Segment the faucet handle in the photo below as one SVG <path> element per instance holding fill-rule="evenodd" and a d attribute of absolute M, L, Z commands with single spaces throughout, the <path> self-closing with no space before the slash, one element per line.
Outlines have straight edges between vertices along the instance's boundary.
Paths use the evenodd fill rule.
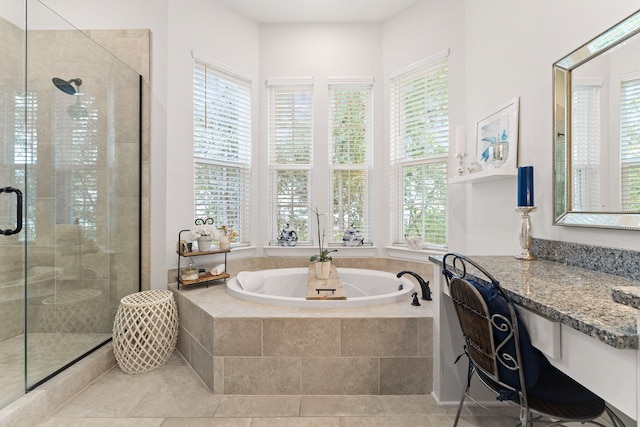
<path fill-rule="evenodd" d="M 411 305 L 415 306 L 419 306 L 421 305 L 418 299 L 417 292 L 414 292 L 412 295 L 413 298 L 412 301 Z"/>

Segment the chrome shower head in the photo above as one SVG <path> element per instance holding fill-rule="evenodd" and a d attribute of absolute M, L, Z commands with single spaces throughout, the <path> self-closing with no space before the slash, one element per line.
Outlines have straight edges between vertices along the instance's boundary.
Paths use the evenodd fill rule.
<path fill-rule="evenodd" d="M 74 95 L 78 92 L 79 88 L 83 81 L 79 78 L 72 79 L 67 81 L 60 78 L 54 77 L 52 80 L 53 84 L 60 90 L 65 93 L 72 95 Z M 77 88 L 73 88 L 72 84 L 75 84 Z"/>

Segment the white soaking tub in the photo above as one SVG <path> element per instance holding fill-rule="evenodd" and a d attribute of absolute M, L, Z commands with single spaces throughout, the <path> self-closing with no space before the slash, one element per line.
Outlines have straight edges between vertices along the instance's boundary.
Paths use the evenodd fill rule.
<path fill-rule="evenodd" d="M 413 282 L 404 277 L 399 278 L 393 273 L 374 270 L 350 268 L 338 268 L 337 271 L 347 295 L 347 300 L 306 300 L 308 273 L 308 268 L 284 268 L 280 269 L 241 272 L 235 277 L 227 281 L 227 293 L 235 297 L 252 302 L 295 307 L 319 307 L 328 308 L 351 307 L 359 307 L 403 301 L 411 302 L 411 295 L 414 291 Z"/>

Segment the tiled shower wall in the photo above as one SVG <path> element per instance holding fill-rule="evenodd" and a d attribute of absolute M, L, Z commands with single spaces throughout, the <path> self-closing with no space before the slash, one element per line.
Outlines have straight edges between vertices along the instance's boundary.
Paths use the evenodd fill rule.
<path fill-rule="evenodd" d="M 150 203 L 150 59 L 150 29 L 127 29 L 125 30 L 87 30 L 83 32 L 114 55 L 120 60 L 142 76 L 142 115 L 141 138 L 142 142 L 141 151 L 141 191 L 140 195 L 141 213 L 141 286 L 142 290 L 150 289 Z"/>
<path fill-rule="evenodd" d="M 149 50 L 150 30 L 101 30 L 84 32 L 143 76 L 142 153 L 142 266 L 131 266 L 132 255 L 128 248 L 107 254 L 99 251 L 82 255 L 80 266 L 78 258 L 69 247 L 76 244 L 75 237 L 77 231 L 72 224 L 55 224 L 53 214 L 55 201 L 47 184 L 53 181 L 51 168 L 41 164 L 33 173 L 40 183 L 36 197 L 36 214 L 42 226 L 38 230 L 38 241 L 29 244 L 28 259 L 28 274 L 31 314 L 28 319 L 30 330 L 36 332 L 48 332 L 54 330 L 59 332 L 110 331 L 112 319 L 121 297 L 138 288 L 137 274 L 130 274 L 132 267 L 135 272 L 142 269 L 142 289 L 150 289 L 149 198 Z M 23 298 L 24 288 L 24 250 L 20 235 L 3 237 L 0 243 L 0 256 L 8 270 L 1 270 L 0 310 L 3 314 L 4 327 L 0 328 L 0 341 L 23 333 L 24 303 Z M 72 282 L 76 278 L 60 277 L 59 270 L 78 267 L 97 272 L 90 285 L 110 293 L 110 302 L 93 298 L 69 304 L 62 311 L 60 306 L 41 304 L 36 299 L 43 295 L 49 295 L 51 290 L 64 279 L 70 288 L 74 287 Z M 57 55 L 54 48 L 76 50 L 85 37 L 69 31 L 34 31 L 30 32 L 29 55 L 36 56 L 42 51 L 42 61 L 30 61 L 30 86 L 39 84 L 33 75 L 49 75 L 50 57 Z M 5 47 L 4 61 L 0 66 L 0 73 L 9 90 L 13 87 L 22 88 L 24 77 L 12 81 L 11 77 L 24 68 L 24 31 L 5 20 L 0 20 L 3 35 L 7 35 L 0 44 Z M 137 114 L 129 121 L 131 107 L 115 104 L 121 128 L 138 123 Z M 47 152 L 52 131 L 46 123 L 38 128 L 40 150 Z M 131 202 L 119 193 L 116 198 L 117 207 L 129 214 Z M 132 145 L 128 140 L 119 145 L 118 155 L 122 157 L 130 156 L 127 146 Z M 83 310 L 91 313 L 92 324 L 76 321 Z M 86 72 L 93 64 L 89 62 L 79 65 L 75 63 L 69 67 L 82 67 L 76 72 Z M 5 174 L 13 174 L 13 169 L 0 169 L 0 180 L 6 183 Z M 118 278 L 115 289 L 108 289 L 108 276 Z M 130 242 L 130 231 L 118 237 L 117 241 Z M 71 35 L 76 38 L 73 43 L 60 43 L 59 40 Z M 121 158 L 116 158 L 116 167 L 125 168 Z M 127 168 L 117 175 L 128 179 Z M 43 96 L 42 105 L 49 105 L 50 101 Z M 137 222 L 138 215 L 135 211 L 130 219 Z M 45 66 L 45 70 L 38 70 L 37 65 Z M 52 88 L 49 79 L 45 87 Z"/>
<path fill-rule="evenodd" d="M 100 159 L 110 158 L 104 153 L 108 132 L 114 132 L 113 158 L 106 167 L 106 162 L 98 163 L 96 173 L 99 185 L 113 185 L 112 203 L 115 214 L 108 226 L 98 227 L 96 241 L 109 246 L 110 251 L 103 251 L 100 246 L 91 251 L 80 226 L 73 224 L 56 224 L 55 216 L 46 214 L 56 210 L 49 177 L 53 175 L 53 163 L 42 161 L 32 175 L 38 182 L 36 195 L 37 219 L 41 223 L 36 242 L 30 244 L 28 254 L 30 266 L 53 266 L 64 274 L 49 274 L 47 278 L 37 282 L 30 280 L 29 327 L 31 332 L 94 332 L 109 333 L 120 298 L 139 289 L 138 271 L 142 270 L 143 288 L 148 288 L 149 274 L 148 262 L 137 265 L 138 242 L 131 238 L 131 225 L 137 224 L 139 216 L 137 209 L 131 209 L 141 196 L 142 216 L 148 222 L 148 183 L 149 137 L 148 108 L 149 30 L 109 30 L 80 32 L 60 30 L 30 33 L 29 56 L 38 58 L 31 70 L 34 76 L 48 75 L 56 57 L 56 49 L 62 49 L 64 60 L 56 64 L 55 72 L 61 75 L 90 75 L 92 79 L 85 79 L 85 86 L 89 87 L 110 72 L 115 74 L 118 93 L 128 93 L 122 99 L 99 97 L 91 101 L 101 110 L 113 109 L 114 119 L 109 130 L 103 125 L 98 127 L 100 143 L 96 145 Z M 97 54 L 81 63 L 85 51 L 91 52 L 96 41 L 143 76 L 143 101 L 142 148 L 138 143 L 138 77 L 133 73 L 117 72 L 127 68 L 121 65 L 102 69 L 111 56 L 107 54 Z M 40 283 L 79 292 L 96 289 L 97 296 L 83 294 L 81 300 L 63 305 L 36 300 L 39 291 L 34 285 Z M 54 152 L 55 130 L 46 123 L 38 128 L 39 155 Z M 138 168 L 130 165 L 135 162 L 141 149 L 143 193 L 130 183 L 137 181 Z M 41 100 L 44 107 L 56 107 L 54 100 L 57 92 L 42 90 Z M 98 219 L 106 224 L 106 198 L 99 198 L 97 203 Z M 144 237 L 149 237 L 148 223 L 141 224 L 143 233 L 143 259 L 148 259 L 149 253 Z M 74 52 L 78 51 L 79 61 L 73 61 Z M 59 43 L 69 38 L 73 39 L 73 43 Z"/>

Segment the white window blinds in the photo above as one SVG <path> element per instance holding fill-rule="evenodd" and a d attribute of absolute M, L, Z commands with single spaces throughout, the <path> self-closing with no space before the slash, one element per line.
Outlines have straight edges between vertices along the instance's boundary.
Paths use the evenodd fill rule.
<path fill-rule="evenodd" d="M 640 79 L 632 79 L 634 80 L 623 81 L 621 85 L 620 139 L 621 143 L 620 151 L 621 173 L 621 205 L 623 210 L 632 210 L 636 211 L 640 210 Z"/>
<path fill-rule="evenodd" d="M 330 236 L 330 242 L 342 242 L 344 231 L 351 225 L 360 232 L 366 241 L 372 241 L 370 198 L 371 151 L 372 143 L 372 83 L 355 83 L 329 84 L 329 132 L 331 191 L 332 232 Z"/>
<path fill-rule="evenodd" d="M 572 91 L 572 189 L 572 210 L 586 211 L 601 210 L 601 199 L 600 184 L 601 178 L 600 174 L 601 106 L 601 84 L 597 83 L 590 84 L 586 83 L 582 84 L 576 82 Z"/>
<path fill-rule="evenodd" d="M 268 129 L 270 192 L 270 241 L 275 243 L 281 230 L 287 226 L 296 230 L 299 242 L 309 242 L 309 208 L 311 204 L 313 157 L 313 87 L 311 79 L 305 82 L 288 83 L 284 82 L 267 82 L 268 92 Z"/>
<path fill-rule="evenodd" d="M 250 234 L 250 186 L 251 152 L 251 81 L 196 60 L 194 70 L 194 212 L 196 218 L 211 217 L 217 227 L 225 225 L 236 230 L 239 234 L 238 242 L 248 243 Z"/>
<path fill-rule="evenodd" d="M 403 243 L 407 237 L 418 236 L 430 247 L 446 247 L 447 168 L 448 154 L 448 62 L 445 54 L 398 74 L 391 79 L 390 126 L 392 177 L 391 183 L 392 205 L 392 213 L 391 217 L 396 243 Z"/>

